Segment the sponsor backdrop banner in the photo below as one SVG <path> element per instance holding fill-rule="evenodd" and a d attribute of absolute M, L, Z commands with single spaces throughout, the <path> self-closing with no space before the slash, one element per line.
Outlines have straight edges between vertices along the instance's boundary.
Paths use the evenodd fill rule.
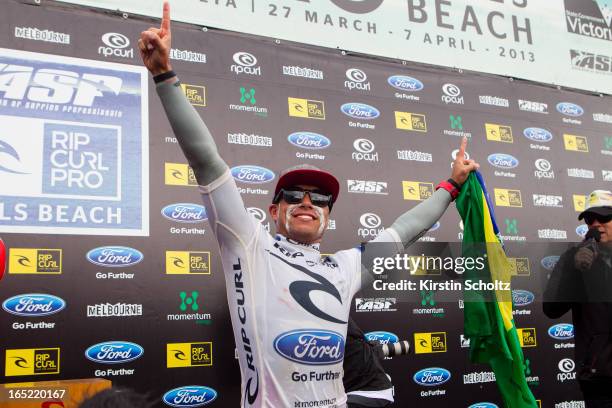
<path fill-rule="evenodd" d="M 187 165 L 137 54 L 136 39 L 152 22 L 100 13 L 62 4 L 29 5 L 10 0 L 0 16 L 0 164 L 0 230 L 8 252 L 8 269 L 0 286 L 2 342 L 0 365 L 3 382 L 100 377 L 147 392 L 163 406 L 162 399 L 184 394 L 179 387 L 192 386 L 214 406 L 239 405 L 239 375 L 220 261 L 191 169 Z M 172 64 L 181 77 L 184 93 L 208 125 L 239 186 L 249 212 L 273 231 L 267 210 L 278 171 L 298 163 L 310 163 L 329 170 L 339 178 L 342 187 L 322 248 L 328 254 L 372 238 L 402 213 L 429 197 L 438 181 L 446 179 L 462 135 L 469 137 L 468 155 L 480 161 L 503 237 L 508 243 L 539 243 L 533 256 L 519 249 L 510 251 L 517 269 L 513 281 L 516 321 L 527 361 L 526 374 L 534 394 L 544 407 L 581 406 L 574 370 L 571 317 L 551 321 L 541 314 L 541 285 L 562 250 L 552 243 L 579 241 L 585 231 L 575 217 L 585 206 L 585 195 L 597 188 L 612 189 L 612 98 L 591 96 L 493 77 L 339 55 L 321 48 L 285 44 L 224 32 L 204 32 L 177 23 L 173 32 Z M 469 363 L 462 328 L 462 301 L 456 292 L 424 290 L 402 294 L 386 291 L 375 297 L 357 294 L 352 311 L 369 338 L 386 342 L 405 338 L 413 344 L 414 355 L 383 362 L 394 381 L 398 406 L 468 407 L 501 405 L 490 369 Z M 424 242 L 458 242 L 463 234 L 454 206 L 420 240 Z M 498 6 L 523 10 L 521 1 Z"/>
<path fill-rule="evenodd" d="M 553 0 L 549 1 L 517 0 L 298 0 L 291 1 L 259 0 L 182 0 L 172 2 L 174 18 L 179 21 L 305 43 L 404 60 L 497 74 L 608 94 L 612 93 L 612 54 L 609 49 L 612 38 L 612 9 L 608 0 Z M 65 0 L 69 2 L 151 16 L 161 16 L 159 3 L 145 0 Z"/>

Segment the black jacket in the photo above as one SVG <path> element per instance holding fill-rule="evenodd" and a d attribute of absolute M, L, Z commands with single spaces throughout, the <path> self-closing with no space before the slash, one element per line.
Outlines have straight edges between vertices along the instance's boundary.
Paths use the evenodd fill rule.
<path fill-rule="evenodd" d="M 600 249 L 590 269 L 584 272 L 577 270 L 574 266 L 574 256 L 579 247 L 570 249 L 563 254 L 553 270 L 544 295 L 543 309 L 545 314 L 550 318 L 559 318 L 571 309 L 575 335 L 575 356 L 577 368 L 577 379 L 583 381 L 595 380 L 608 382 L 612 383 L 612 255 L 609 249 Z"/>

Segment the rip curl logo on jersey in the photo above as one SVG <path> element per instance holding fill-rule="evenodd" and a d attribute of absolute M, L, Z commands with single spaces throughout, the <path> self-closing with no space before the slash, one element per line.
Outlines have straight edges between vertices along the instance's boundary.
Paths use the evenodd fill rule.
<path fill-rule="evenodd" d="M 343 336 L 336 332 L 324 330 L 297 330 L 284 333 L 276 337 L 273 344 L 275 349 L 280 355 L 289 360 L 299 363 L 310 365 L 329 365 L 338 363 L 342 361 L 344 357 L 344 348 L 345 344 Z"/>
<path fill-rule="evenodd" d="M 85 357 L 92 361 L 105 364 L 116 364 L 129 362 L 135 360 L 144 354 L 144 350 L 140 345 L 131 342 L 117 341 L 110 341 L 93 345 L 85 350 Z"/>
<path fill-rule="evenodd" d="M 443 368 L 433 367 L 431 368 L 427 368 L 420 370 L 414 374 L 413 378 L 414 382 L 422 386 L 432 387 L 441 385 L 447 382 L 451 377 L 451 372 Z"/>
<path fill-rule="evenodd" d="M 334 4 L 340 8 L 348 12 L 356 14 L 366 14 L 371 12 L 377 9 L 382 4 L 384 0 L 329 0 Z"/>
<path fill-rule="evenodd" d="M 161 212 L 164 217 L 170 220 L 182 223 L 197 223 L 205 221 L 207 219 L 206 210 L 204 206 L 198 204 L 188 203 L 178 203 L 169 205 L 163 208 Z"/>
<path fill-rule="evenodd" d="M 187 407 L 197 407 L 209 404 L 217 398 L 218 394 L 214 389 L 204 386 L 190 385 L 192 386 L 186 386 L 175 388 L 165 393 L 162 398 L 162 401 L 169 406 L 180 408 Z"/>
<path fill-rule="evenodd" d="M 560 257 L 556 255 L 551 255 L 545 257 L 541 259 L 540 263 L 544 269 L 545 268 L 547 270 L 552 271 L 554 268 Z"/>
<path fill-rule="evenodd" d="M 365 338 L 369 341 L 378 341 L 382 345 L 390 344 L 395 343 L 399 341 L 399 337 L 393 333 L 385 331 L 374 331 L 365 333 Z"/>
<path fill-rule="evenodd" d="M 53 295 L 33 293 L 34 294 L 27 294 L 17 295 L 7 299 L 3 302 L 2 307 L 5 311 L 14 315 L 28 317 L 36 317 L 45 316 L 57 313 L 64 309 L 66 307 L 66 303 L 63 299 Z"/>
<path fill-rule="evenodd" d="M 372 120 L 378 118 L 380 114 L 379 110 L 372 106 L 366 104 L 360 103 L 356 103 L 352 102 L 341 105 L 341 110 L 344 114 L 355 119 L 366 120 Z"/>
<path fill-rule="evenodd" d="M 574 338 L 574 328 L 573 324 L 564 323 L 560 323 L 550 327 L 548 330 L 548 335 L 552 338 L 558 340 L 568 340 Z"/>
<path fill-rule="evenodd" d="M 519 165 L 519 161 L 515 157 L 508 154 L 500 153 L 495 153 L 488 156 L 487 160 L 492 166 L 504 169 L 510 169 L 515 168 Z"/>
<path fill-rule="evenodd" d="M 534 302 L 535 296 L 531 291 L 516 289 L 518 290 L 512 290 L 512 301 L 513 305 L 519 307 L 526 306 Z"/>
<path fill-rule="evenodd" d="M 326 149 L 331 145 L 331 141 L 323 135 L 311 132 L 296 132 L 288 135 L 288 141 L 293 145 L 301 148 L 308 149 Z"/>
<path fill-rule="evenodd" d="M 564 115 L 574 117 L 581 117 L 584 113 L 584 109 L 579 105 L 569 102 L 562 102 L 555 105 L 558 112 Z"/>
<path fill-rule="evenodd" d="M 129 247 L 117 246 L 106 246 L 93 249 L 88 252 L 86 256 L 87 260 L 92 263 L 100 266 L 111 267 L 123 267 L 132 266 L 142 261 L 144 257 L 140 251 Z"/>
<path fill-rule="evenodd" d="M 235 180 L 240 182 L 252 184 L 262 184 L 267 183 L 275 179 L 275 174 L 270 170 L 266 168 L 260 166 L 250 165 L 243 165 L 234 167 L 230 170 L 232 175 Z"/>
<path fill-rule="evenodd" d="M 407 76 L 397 75 L 388 77 L 387 81 L 389 85 L 399 90 L 410 92 L 417 92 L 423 90 L 424 86 L 422 82 L 415 78 Z"/>
<path fill-rule="evenodd" d="M 579 237 L 584 238 L 584 237 L 588 231 L 589 227 L 585 224 L 583 224 L 579 226 L 575 229 L 576 233 Z"/>

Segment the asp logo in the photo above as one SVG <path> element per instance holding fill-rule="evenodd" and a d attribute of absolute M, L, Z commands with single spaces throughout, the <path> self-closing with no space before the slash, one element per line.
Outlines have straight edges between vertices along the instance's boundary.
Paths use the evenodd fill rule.
<path fill-rule="evenodd" d="M 210 251 L 166 251 L 166 274 L 183 275 L 211 275 L 210 260 Z"/>
<path fill-rule="evenodd" d="M 320 101 L 289 97 L 288 102 L 289 116 L 294 117 L 306 118 L 310 119 L 325 120 L 325 109 L 324 102 Z"/>
<path fill-rule="evenodd" d="M 395 116 L 396 128 L 398 129 L 421 132 L 427 132 L 426 115 L 406 112 L 395 111 Z"/>
<path fill-rule="evenodd" d="M 212 342 L 193 342 L 191 343 L 171 343 L 167 344 L 167 368 L 193 367 L 208 366 L 213 366 Z"/>
<path fill-rule="evenodd" d="M 165 163 L 165 185 L 182 186 L 197 186 L 198 183 L 193 170 L 190 166 L 186 164 L 176 163 Z"/>
<path fill-rule="evenodd" d="M 447 347 L 446 332 L 435 332 L 431 333 L 414 333 L 414 337 L 415 353 L 418 354 L 447 352 Z"/>
<path fill-rule="evenodd" d="M 9 253 L 9 274 L 62 274 L 62 249 L 44 249 L 22 248 L 10 248 Z"/>
<path fill-rule="evenodd" d="M 412 181 L 402 181 L 402 185 L 403 195 L 404 200 L 411 200 L 420 201 L 424 200 L 432 196 L 434 190 L 433 183 L 426 182 Z"/>
<path fill-rule="evenodd" d="M 330 0 L 333 4 L 342 9 L 348 12 L 356 14 L 366 14 L 378 9 L 384 0 Z"/>
<path fill-rule="evenodd" d="M 60 348 L 38 348 L 36 349 L 7 349 L 5 353 L 5 377 L 15 376 L 53 374 L 60 374 Z"/>

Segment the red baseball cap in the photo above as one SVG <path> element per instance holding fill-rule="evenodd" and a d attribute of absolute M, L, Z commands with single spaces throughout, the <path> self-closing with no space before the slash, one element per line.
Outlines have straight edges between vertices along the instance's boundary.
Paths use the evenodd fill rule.
<path fill-rule="evenodd" d="M 339 182 L 333 175 L 314 166 L 306 164 L 302 164 L 288 168 L 282 171 L 277 183 L 274 194 L 274 198 L 282 188 L 286 189 L 299 185 L 310 185 L 315 186 L 324 191 L 332 195 L 332 204 L 335 202 L 339 194 Z"/>

